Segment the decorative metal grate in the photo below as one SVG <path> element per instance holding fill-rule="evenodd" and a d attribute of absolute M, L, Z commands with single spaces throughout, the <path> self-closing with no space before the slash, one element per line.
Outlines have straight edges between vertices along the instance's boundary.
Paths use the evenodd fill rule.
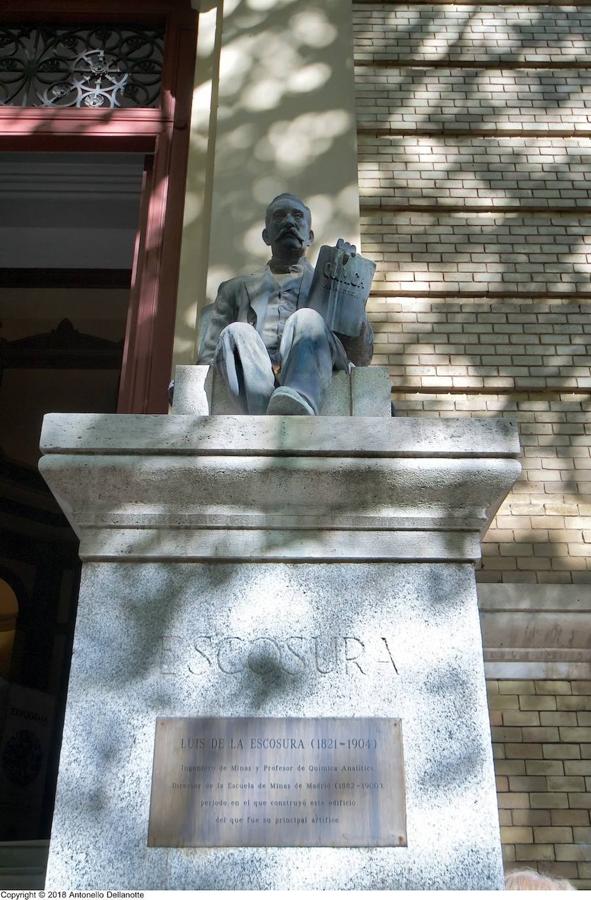
<path fill-rule="evenodd" d="M 129 25 L 108 25 L 55 27 L 48 25 L 25 25 L 0 26 L 0 105 L 104 108 L 157 106 L 159 100 L 163 57 L 164 29 Z"/>

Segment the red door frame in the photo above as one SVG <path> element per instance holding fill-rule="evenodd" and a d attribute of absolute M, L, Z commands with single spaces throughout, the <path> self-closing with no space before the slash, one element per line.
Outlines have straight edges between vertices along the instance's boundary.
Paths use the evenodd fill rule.
<path fill-rule="evenodd" d="M 191 9 L 189 0 L 133 0 L 133 12 L 122 12 L 121 0 L 27 0 L 24 12 L 17 3 L 9 2 L 0 10 L 0 23 L 34 21 L 48 23 L 123 22 L 165 25 L 165 44 L 160 107 L 110 110 L 0 106 L 0 151 L 25 151 L 142 152 L 148 154 L 145 170 L 124 347 L 118 406 L 118 412 L 163 413 L 167 411 L 167 390 L 172 358 L 185 187 L 196 40 L 197 14 Z"/>

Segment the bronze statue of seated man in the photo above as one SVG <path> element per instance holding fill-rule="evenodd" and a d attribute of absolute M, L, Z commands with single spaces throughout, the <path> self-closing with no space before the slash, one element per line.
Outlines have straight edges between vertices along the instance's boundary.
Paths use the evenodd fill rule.
<path fill-rule="evenodd" d="M 267 207 L 262 237 L 273 253 L 265 268 L 248 275 L 235 277 L 221 284 L 203 343 L 198 363 L 213 364 L 225 382 L 232 397 L 246 413 L 253 415 L 317 415 L 334 370 L 349 370 L 350 365 L 369 365 L 373 348 L 373 332 L 365 315 L 359 336 L 353 338 L 335 333 L 329 329 L 320 313 L 306 306 L 314 270 L 304 256 L 313 239 L 310 210 L 297 196 L 285 193 L 275 197 Z M 337 246 L 352 257 L 357 252 L 354 246 L 339 240 Z"/>

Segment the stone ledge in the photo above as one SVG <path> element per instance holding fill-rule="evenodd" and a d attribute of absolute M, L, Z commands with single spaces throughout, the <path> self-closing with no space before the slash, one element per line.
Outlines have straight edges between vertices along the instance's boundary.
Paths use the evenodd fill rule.
<path fill-rule="evenodd" d="M 38 466 L 81 541 L 82 559 L 249 559 L 349 561 L 375 560 L 475 562 L 480 556 L 479 538 L 521 470 L 512 452 L 518 440 L 514 427 L 506 420 L 334 419 L 91 415 L 50 415 L 45 418 L 42 440 L 43 457 Z M 475 455 L 485 443 L 488 456 Z"/>
<path fill-rule="evenodd" d="M 591 597 L 587 586 L 567 585 L 479 584 L 478 591 L 482 635 L 487 676 L 497 678 L 538 678 L 555 679 L 591 677 L 591 648 L 589 644 L 591 629 Z"/>
<path fill-rule="evenodd" d="M 519 583 L 488 584 L 482 583 L 477 586 L 480 611 L 493 612 L 510 612 L 522 610 L 543 612 L 547 611 L 561 613 L 591 613 L 591 592 L 588 585 L 539 584 L 533 585 Z"/>
<path fill-rule="evenodd" d="M 148 556 L 153 556 L 153 540 L 148 533 L 156 528 L 170 537 L 159 542 L 163 557 L 170 557 L 172 544 L 177 541 L 180 555 L 186 552 L 182 531 L 200 532 L 203 545 L 210 546 L 214 534 L 228 559 L 260 552 L 260 547 L 230 534 L 239 531 L 261 531 L 268 535 L 283 531 L 356 532 L 360 548 L 345 540 L 335 540 L 330 558 L 358 559 L 361 546 L 367 558 L 392 558 L 393 550 L 384 555 L 383 542 L 409 530 L 422 533 L 415 538 L 416 558 L 423 558 L 421 544 L 439 540 L 432 535 L 461 532 L 482 533 L 521 469 L 518 461 L 510 458 L 352 458 L 146 455 L 136 456 L 123 454 L 50 454 L 40 460 L 40 469 L 82 543 L 82 553 L 86 554 L 86 533 L 102 529 L 117 534 L 124 528 L 134 529 L 136 553 L 144 545 Z M 283 554 L 299 560 L 302 552 L 288 539 Z M 368 531 L 378 532 L 373 543 L 365 539 Z M 430 558 L 440 558 L 440 549 L 426 552 Z M 473 561 L 476 557 L 472 546 L 464 557 Z M 323 559 L 327 556 L 321 540 L 317 545 Z M 451 559 L 464 558 L 454 549 Z"/>
<path fill-rule="evenodd" d="M 513 420 L 502 418 L 493 419 L 405 417 L 401 418 L 351 417 L 287 417 L 119 415 L 103 414 L 68 414 L 52 413 L 44 417 L 40 446 L 44 454 L 64 453 L 77 454 L 222 455 L 364 457 L 519 457 L 520 451 L 518 431 Z"/>
<path fill-rule="evenodd" d="M 478 535 L 464 532 L 443 533 L 402 531 L 394 533 L 385 531 L 281 530 L 231 529 L 220 531 L 184 529 L 180 532 L 172 533 L 162 529 L 83 529 L 79 556 L 85 561 L 101 560 L 105 561 L 176 560 L 187 562 L 247 560 L 251 562 L 269 561 L 330 562 L 335 560 L 356 562 L 371 559 L 376 562 L 475 562 L 481 557 Z"/>

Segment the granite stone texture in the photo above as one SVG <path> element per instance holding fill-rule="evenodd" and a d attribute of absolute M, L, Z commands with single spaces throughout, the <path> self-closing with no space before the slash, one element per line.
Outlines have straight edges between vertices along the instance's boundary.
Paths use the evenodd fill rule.
<path fill-rule="evenodd" d="M 350 375 L 344 372 L 335 372 L 319 412 L 319 416 L 372 416 L 387 417 L 391 415 L 389 374 L 387 368 L 375 367 L 362 367 L 353 369 Z M 241 411 L 230 396 L 224 383 L 212 365 L 177 366 L 175 373 L 175 385 L 172 411 L 176 415 L 240 415 Z"/>
<path fill-rule="evenodd" d="M 44 416 L 40 450 L 45 454 L 133 455 L 292 456 L 313 456 L 381 458 L 411 457 L 454 458 L 515 458 L 521 453 L 516 425 L 511 419 L 406 417 L 376 421 L 368 417 L 361 417 L 353 423 L 346 417 L 334 417 L 329 420 L 316 417 L 276 417 L 159 415 L 61 414 L 57 413 Z"/>
<path fill-rule="evenodd" d="M 470 564 L 233 564 L 93 563 L 84 566 L 47 881 L 48 888 L 175 889 L 493 889 L 502 886 L 501 858 L 474 577 Z M 408 847 L 375 849 L 289 848 L 168 849 L 146 847 L 156 716 L 384 716 L 401 718 L 405 764 Z M 232 658 L 233 674 L 226 674 L 218 664 L 220 644 L 226 636 L 240 637 L 249 651 Z M 365 648 L 355 663 L 347 660 L 344 637 L 357 638 Z M 302 663 L 287 652 L 286 639 L 298 636 Z"/>
<path fill-rule="evenodd" d="M 520 471 L 514 425 L 506 420 L 497 423 L 462 420 L 393 419 L 360 417 L 353 425 L 349 418 L 52 415 L 46 418 L 42 438 L 43 457 L 39 467 L 79 537 L 81 558 L 138 560 L 148 558 L 188 560 L 223 559 L 361 560 L 477 560 L 480 556 L 479 537 Z"/>
<path fill-rule="evenodd" d="M 519 472 L 517 432 L 509 421 L 312 418 L 53 415 L 45 418 L 41 470 L 80 538 L 83 570 L 47 879 L 48 888 L 167 889 L 495 889 L 502 886 L 501 856 L 473 562 L 480 556 L 479 538 Z M 405 768 L 408 846 L 387 848 L 147 848 L 147 835 L 156 718 L 201 716 L 320 717 L 400 717 Z M 231 647 L 232 665 L 223 664 Z"/>

